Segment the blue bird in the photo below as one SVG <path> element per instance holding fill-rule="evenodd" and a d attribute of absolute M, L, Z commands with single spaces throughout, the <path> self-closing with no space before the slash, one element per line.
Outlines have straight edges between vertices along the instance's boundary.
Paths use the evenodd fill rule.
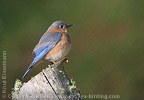
<path fill-rule="evenodd" d="M 23 80 L 25 77 L 33 67 L 42 61 L 47 60 L 53 63 L 57 63 L 56 62 L 61 60 L 65 58 L 65 57 L 69 52 L 71 48 L 71 42 L 70 35 L 69 37 L 67 30 L 68 32 L 68 27 L 73 26 L 69 24 L 64 23 L 66 22 L 60 21 L 56 21 L 54 22 L 53 22 L 51 26 L 48 29 L 43 35 L 39 41 L 38 43 L 33 50 L 33 53 L 35 56 L 32 62 L 29 66 L 27 70 L 24 74 L 22 78 Z"/>

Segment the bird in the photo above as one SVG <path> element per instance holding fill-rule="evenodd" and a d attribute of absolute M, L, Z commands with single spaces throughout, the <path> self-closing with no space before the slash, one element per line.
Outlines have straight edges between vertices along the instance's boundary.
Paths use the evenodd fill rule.
<path fill-rule="evenodd" d="M 33 52 L 32 52 L 34 55 L 35 56 L 33 60 L 24 74 L 22 78 L 23 80 L 28 73 L 29 73 L 32 68 L 43 61 L 49 61 L 53 64 L 54 64 L 59 61 L 65 58 L 69 52 L 71 48 L 71 39 L 68 33 L 68 28 L 72 26 L 72 24 L 67 24 L 63 21 L 56 21 L 52 23 L 52 24 L 42 36 L 37 44 L 33 50 Z"/>

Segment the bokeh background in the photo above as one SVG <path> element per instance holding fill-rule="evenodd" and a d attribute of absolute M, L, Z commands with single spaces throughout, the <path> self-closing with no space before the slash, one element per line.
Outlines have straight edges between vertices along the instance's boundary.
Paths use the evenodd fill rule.
<path fill-rule="evenodd" d="M 7 52 L 7 93 L 10 93 L 16 79 L 20 79 L 33 59 L 32 52 L 33 49 L 43 34 L 51 24 L 53 22 L 57 20 L 62 20 L 74 26 L 69 29 L 69 33 L 72 39 L 72 48 L 68 56 L 70 63 L 65 65 L 65 70 L 69 76 L 75 80 L 77 86 L 80 90 L 82 95 L 94 94 L 111 95 L 115 94 L 120 95 L 119 100 L 142 100 L 144 97 L 144 5 L 144 1 L 140 0 L 73 0 L 42 0 L 38 1 L 34 0 L 13 0 L 9 1 L 5 0 L 0 0 L 0 36 L 1 64 L 2 62 L 2 53 L 5 49 Z M 35 67 L 27 77 L 25 81 L 29 80 L 31 76 L 34 76 L 47 66 L 47 61 Z M 95 99 L 88 99 L 88 98 L 84 100 L 97 100 Z"/>

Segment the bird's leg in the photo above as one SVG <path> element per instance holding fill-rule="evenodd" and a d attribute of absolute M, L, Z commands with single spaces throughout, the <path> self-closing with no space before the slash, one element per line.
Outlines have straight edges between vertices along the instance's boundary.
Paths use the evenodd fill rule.
<path fill-rule="evenodd" d="M 61 61 L 59 61 L 55 62 L 54 60 L 50 60 L 50 61 L 52 65 L 49 66 L 53 67 L 51 66 L 57 66 L 58 67 L 61 63 Z"/>
<path fill-rule="evenodd" d="M 53 64 L 55 64 L 57 63 L 53 60 L 51 59 L 49 60 L 53 66 Z"/>
<path fill-rule="evenodd" d="M 55 61 L 51 59 L 49 60 L 51 63 L 52 64 L 47 66 L 52 67 L 54 65 L 59 66 L 57 65 L 61 65 L 63 70 L 64 70 L 64 66 L 63 65 L 64 62 L 67 63 L 70 61 L 66 58 L 63 58 L 62 60 L 55 62 Z"/>
<path fill-rule="evenodd" d="M 53 67 L 51 66 L 57 63 L 51 59 L 49 60 L 51 64 L 49 65 L 47 66 L 49 67 Z"/>

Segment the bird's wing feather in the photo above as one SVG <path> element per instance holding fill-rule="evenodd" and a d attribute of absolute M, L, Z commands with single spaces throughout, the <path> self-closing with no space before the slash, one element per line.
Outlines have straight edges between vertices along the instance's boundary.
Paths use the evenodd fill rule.
<path fill-rule="evenodd" d="M 45 37 L 44 38 L 42 37 L 39 42 L 37 46 L 36 44 L 36 46 L 33 51 L 33 52 L 35 55 L 35 57 L 27 70 L 23 76 L 23 78 L 27 75 L 33 66 L 39 62 L 37 61 L 39 61 L 53 48 L 60 40 L 62 35 L 60 34 L 62 33 L 55 32 L 50 34 L 49 34 Z"/>
<path fill-rule="evenodd" d="M 36 46 L 33 51 L 33 53 L 36 55 L 34 56 L 42 55 L 44 55 L 40 53 L 42 53 L 42 50 L 44 54 L 49 52 L 59 41 L 61 38 L 61 33 L 57 32 L 53 32 L 55 33 L 48 34 L 46 37 L 42 37 L 39 42 L 37 46 L 36 44 Z"/>

